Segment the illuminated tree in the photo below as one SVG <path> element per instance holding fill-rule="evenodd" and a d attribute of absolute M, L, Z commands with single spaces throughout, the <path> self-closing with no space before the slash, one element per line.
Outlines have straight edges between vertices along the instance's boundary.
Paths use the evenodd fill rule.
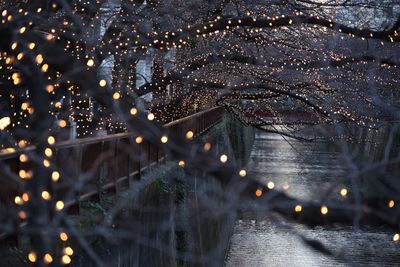
<path fill-rule="evenodd" d="M 79 137 L 94 135 L 97 130 L 108 128 L 110 132 L 131 131 L 144 135 L 151 141 L 158 142 L 163 131 L 161 127 L 146 119 L 149 109 L 156 117 L 156 121 L 167 122 L 216 105 L 222 106 L 244 123 L 269 131 L 280 132 L 272 127 L 278 122 L 291 129 L 296 129 L 300 122 L 310 124 L 349 122 L 369 131 L 399 120 L 399 54 L 400 8 L 398 1 L 348 0 L 315 1 L 309 0 L 277 1 L 252 0 L 226 1 L 72 1 L 4 1 L 0 3 L 1 20 L 0 29 L 0 112 L 1 147 L 11 150 L 35 144 L 36 150 L 27 152 L 20 160 L 24 168 L 17 178 L 29 197 L 27 206 L 18 210 L 19 220 L 26 220 L 31 228 L 44 231 L 28 232 L 36 252 L 29 259 L 37 261 L 36 255 L 41 255 L 48 264 L 54 260 L 46 251 L 56 252 L 54 237 L 63 226 L 56 219 L 64 204 L 50 196 L 61 171 L 52 159 L 59 133 L 69 124 L 77 123 Z M 137 88 L 138 62 L 148 58 L 152 66 L 152 79 Z M 222 179 L 238 174 L 237 167 L 229 166 L 229 171 L 222 168 L 215 175 Z M 317 205 L 304 214 L 306 223 L 321 207 Z M 263 193 L 258 188 L 259 184 L 249 182 L 252 191 L 259 198 Z M 293 210 L 276 208 L 277 211 L 290 217 Z M 348 213 L 337 212 L 338 220 L 348 220 Z M 171 145 L 170 150 L 184 158 L 184 152 Z M 386 153 L 384 164 L 392 164 L 391 151 Z M 143 99 L 149 92 L 152 96 L 149 104 Z M 340 138 L 343 129 L 339 129 L 333 139 Z M 202 168 L 201 154 L 195 167 Z M 352 138 L 354 134 L 348 133 L 345 138 Z"/>

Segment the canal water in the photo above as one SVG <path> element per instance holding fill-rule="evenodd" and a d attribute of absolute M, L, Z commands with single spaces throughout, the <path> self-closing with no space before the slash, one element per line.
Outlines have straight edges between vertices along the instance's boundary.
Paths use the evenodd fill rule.
<path fill-rule="evenodd" d="M 392 241 L 393 232 L 385 228 L 373 227 L 356 229 L 351 226 L 336 226 L 307 228 L 307 227 L 277 220 L 254 218 L 250 215 L 242 215 L 235 225 L 225 266 L 272 266 L 285 266 L 298 267 L 323 266 L 400 266 L 400 244 Z M 304 199 L 312 200 L 323 196 L 324 191 L 345 173 L 345 168 L 340 159 L 340 153 L 333 150 L 327 142 L 322 140 L 310 143 L 297 141 L 292 139 L 287 140 L 278 135 L 261 132 L 257 132 L 255 141 L 248 168 L 253 174 L 266 182 L 273 181 L 276 187 L 281 189 L 286 188 L 289 195 Z M 333 257 L 324 255 L 314 250 L 302 242 L 301 236 L 321 242 L 336 256 Z M 339 197 L 340 186 L 336 192 Z"/>

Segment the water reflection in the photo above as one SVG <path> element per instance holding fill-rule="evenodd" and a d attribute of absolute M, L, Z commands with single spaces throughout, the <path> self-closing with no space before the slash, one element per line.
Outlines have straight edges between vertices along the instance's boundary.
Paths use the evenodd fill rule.
<path fill-rule="evenodd" d="M 341 177 L 345 171 L 344 167 L 340 164 L 340 154 L 329 147 L 327 143 L 321 140 L 310 143 L 296 141 L 292 139 L 286 140 L 282 136 L 258 132 L 256 138 L 251 158 L 249 169 L 253 170 L 254 175 L 265 182 L 272 181 L 281 189 L 285 184 L 289 184 L 288 194 L 292 196 L 308 200 L 317 197 L 331 185 L 331 182 Z"/>
<path fill-rule="evenodd" d="M 351 227 L 318 227 L 311 229 L 298 225 L 279 225 L 269 220 L 251 220 L 254 218 L 246 218 L 236 223 L 226 263 L 227 266 L 345 266 L 400 266 L 400 257 L 397 244 L 391 241 L 392 233 L 384 229 L 370 228 L 356 231 Z M 301 143 L 291 140 L 289 144 L 281 136 L 258 132 L 256 138 L 249 168 L 256 175 L 265 181 L 272 181 L 281 189 L 286 183 L 290 186 L 287 194 L 309 200 L 321 196 L 330 185 L 344 174 L 345 170 L 340 161 L 340 154 L 329 148 L 326 142 Z M 335 253 L 336 257 L 325 256 L 313 250 L 302 242 L 298 234 L 320 241 L 328 248 Z M 336 190 L 333 194 L 340 194 Z"/>

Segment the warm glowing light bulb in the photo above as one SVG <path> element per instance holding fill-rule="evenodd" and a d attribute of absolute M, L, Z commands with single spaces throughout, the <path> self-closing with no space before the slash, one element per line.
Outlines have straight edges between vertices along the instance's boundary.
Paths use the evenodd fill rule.
<path fill-rule="evenodd" d="M 115 92 L 113 95 L 113 99 L 116 100 L 120 99 L 121 96 L 119 92 Z"/>
<path fill-rule="evenodd" d="M 68 236 L 65 232 L 61 232 L 59 235 L 60 239 L 65 242 L 66 241 L 68 240 Z"/>
<path fill-rule="evenodd" d="M 245 177 L 247 174 L 246 170 L 243 169 L 239 171 L 239 174 L 241 177 Z"/>
<path fill-rule="evenodd" d="M 45 150 L 45 154 L 47 157 L 51 157 L 53 154 L 52 150 L 50 148 L 46 148 Z"/>
<path fill-rule="evenodd" d="M 0 119 L 0 130 L 3 130 L 8 127 L 11 123 L 11 118 L 9 117 L 4 117 Z"/>
<path fill-rule="evenodd" d="M 131 108 L 130 110 L 130 114 L 133 116 L 137 114 L 138 110 L 135 108 Z"/>
<path fill-rule="evenodd" d="M 53 257 L 48 253 L 47 252 L 44 256 L 44 262 L 47 264 L 49 264 L 53 262 Z"/>
<path fill-rule="evenodd" d="M 328 214 L 328 207 L 326 205 L 322 205 L 324 206 L 321 206 L 320 212 L 322 212 L 320 213 L 324 215 Z"/>
<path fill-rule="evenodd" d="M 48 85 L 46 86 L 46 90 L 48 93 L 52 93 L 54 90 L 54 86 L 52 85 Z"/>
<path fill-rule="evenodd" d="M 60 120 L 59 119 L 58 124 L 60 128 L 65 128 L 67 126 L 67 122 L 64 120 Z"/>
<path fill-rule="evenodd" d="M 99 81 L 100 88 L 101 87 L 105 87 L 107 84 L 106 80 L 103 79 Z"/>
<path fill-rule="evenodd" d="M 26 171 L 24 170 L 20 170 L 19 173 L 20 178 L 25 179 L 27 175 Z"/>
<path fill-rule="evenodd" d="M 59 212 L 60 211 L 64 208 L 64 202 L 60 200 L 61 201 L 57 201 L 56 204 L 56 208 Z"/>
<path fill-rule="evenodd" d="M 94 66 L 94 62 L 95 63 L 93 59 L 89 59 L 87 62 L 87 66 L 90 67 Z"/>
<path fill-rule="evenodd" d="M 143 142 L 143 138 L 141 136 L 137 136 L 139 137 L 136 137 L 135 141 L 138 145 L 139 144 Z"/>
<path fill-rule="evenodd" d="M 45 200 L 50 200 L 51 198 L 51 196 L 49 192 L 47 191 L 43 191 L 41 194 L 42 198 Z"/>
<path fill-rule="evenodd" d="M 400 234 L 398 233 L 396 233 L 393 237 L 393 241 L 399 241 L 400 239 Z"/>
<path fill-rule="evenodd" d="M 286 190 L 290 189 L 289 188 L 289 185 L 286 181 L 283 185 L 283 189 Z"/>
<path fill-rule="evenodd" d="M 149 113 L 147 117 L 148 120 L 153 121 L 155 119 L 155 115 L 153 113 Z"/>
<path fill-rule="evenodd" d="M 262 189 L 258 189 L 255 191 L 255 195 L 258 197 L 261 197 L 263 193 Z"/>
<path fill-rule="evenodd" d="M 49 136 L 47 140 L 50 145 L 56 144 L 55 143 L 55 138 L 53 136 Z"/>
<path fill-rule="evenodd" d="M 49 165 L 51 165 L 49 160 L 45 159 L 44 161 L 43 159 L 43 165 L 47 168 L 51 166 Z"/>
<path fill-rule="evenodd" d="M 274 182 L 271 181 L 267 183 L 268 190 L 269 189 L 273 189 L 275 186 Z"/>
<path fill-rule="evenodd" d="M 186 138 L 188 139 L 192 139 L 194 136 L 194 135 L 193 131 L 188 131 L 186 134 Z"/>
<path fill-rule="evenodd" d="M 23 193 L 22 198 L 23 201 L 25 202 L 29 201 L 29 194 L 27 193 Z"/>
<path fill-rule="evenodd" d="M 18 212 L 18 215 L 21 220 L 23 220 L 27 218 L 27 213 L 24 211 L 22 210 Z"/>
<path fill-rule="evenodd" d="M 23 200 L 20 198 L 22 197 L 16 196 L 14 200 L 15 204 L 20 205 L 24 204 L 23 203 Z"/>
<path fill-rule="evenodd" d="M 164 135 L 164 136 L 161 137 L 161 142 L 165 144 L 166 143 L 168 142 L 168 137 Z"/>
<path fill-rule="evenodd" d="M 205 143 L 203 148 L 206 152 L 207 151 L 211 150 L 211 144 L 210 143 L 206 143 L 206 145 Z"/>
<path fill-rule="evenodd" d="M 60 178 L 60 173 L 57 171 L 53 171 L 51 176 L 53 181 L 55 182 L 59 180 Z"/>
<path fill-rule="evenodd" d="M 23 154 L 22 153 L 19 157 L 20 162 L 26 163 L 28 160 L 28 159 L 27 155 Z"/>
<path fill-rule="evenodd" d="M 302 206 L 300 205 L 296 205 L 295 207 L 295 211 L 296 213 L 300 213 L 302 210 Z"/>
<path fill-rule="evenodd" d="M 44 60 L 43 56 L 40 54 L 38 54 L 35 59 L 37 60 L 35 61 L 39 64 L 42 64 Z"/>
<path fill-rule="evenodd" d="M 222 163 L 226 163 L 228 160 L 228 156 L 225 154 L 224 154 L 220 156 L 220 160 Z"/>
<path fill-rule="evenodd" d="M 74 252 L 72 248 L 70 247 L 66 247 L 64 250 L 65 254 L 70 255 L 68 256 L 72 256 Z"/>
<path fill-rule="evenodd" d="M 27 110 L 29 107 L 29 103 L 27 102 L 25 102 L 21 104 L 21 109 L 23 110 Z"/>
<path fill-rule="evenodd" d="M 25 140 L 20 140 L 18 143 L 19 148 L 23 148 L 26 147 L 27 143 Z"/>
<path fill-rule="evenodd" d="M 35 252 L 31 251 L 28 255 L 28 260 L 33 263 L 36 262 L 37 258 L 37 256 Z"/>
<path fill-rule="evenodd" d="M 342 188 L 340 191 L 340 195 L 343 197 L 347 196 L 348 192 L 348 191 L 346 188 Z"/>
<path fill-rule="evenodd" d="M 71 262 L 71 257 L 67 255 L 63 255 L 62 258 L 62 263 L 65 264 L 70 264 Z"/>

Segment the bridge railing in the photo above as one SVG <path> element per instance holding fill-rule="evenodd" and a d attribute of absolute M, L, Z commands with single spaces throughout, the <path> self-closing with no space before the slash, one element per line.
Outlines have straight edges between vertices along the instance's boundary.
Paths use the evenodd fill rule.
<path fill-rule="evenodd" d="M 125 188 L 130 186 L 133 181 L 139 179 L 144 170 L 159 163 L 164 160 L 164 151 L 159 147 L 146 142 L 145 137 L 139 145 L 135 140 L 137 135 L 130 133 L 121 133 L 100 137 L 93 137 L 61 142 L 55 145 L 54 156 L 57 170 L 60 170 L 61 178 L 53 187 L 52 199 L 63 200 L 67 207 L 76 204 L 85 199 L 100 199 L 102 195 L 110 191 L 117 193 Z M 18 181 L 18 174 L 21 168 L 20 155 L 28 150 L 34 151 L 34 146 L 27 149 L 6 154 L 0 154 L 1 167 L 0 172 L 0 201 L 8 203 L 13 202 L 16 195 L 23 193 L 23 189 Z M 197 136 L 203 133 L 222 120 L 223 108 L 217 107 L 171 122 L 164 125 L 171 134 L 184 135 L 190 130 Z"/>

